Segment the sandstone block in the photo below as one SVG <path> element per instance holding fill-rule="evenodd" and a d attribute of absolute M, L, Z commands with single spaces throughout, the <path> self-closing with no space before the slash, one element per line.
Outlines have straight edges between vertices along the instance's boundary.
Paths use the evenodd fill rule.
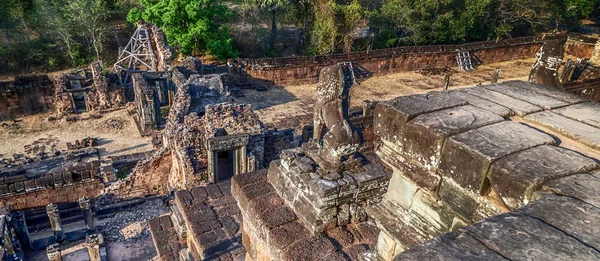
<path fill-rule="evenodd" d="M 600 111 L 600 104 L 593 102 L 587 102 L 564 107 L 556 109 L 551 112 L 553 112 L 570 119 L 585 123 L 593 126 L 600 129 L 600 115 L 598 115 L 598 111 Z"/>
<path fill-rule="evenodd" d="M 500 84 L 489 85 L 485 87 L 486 89 L 504 94 L 513 98 L 521 100 L 540 107 L 547 110 L 565 106 L 570 104 L 566 102 L 540 93 L 535 91 L 535 89 L 524 87 L 518 87 L 510 85 Z"/>
<path fill-rule="evenodd" d="M 523 124 L 507 121 L 483 127 L 453 136 L 446 141 L 442 153 L 439 170 L 442 176 L 452 178 L 456 183 L 465 188 L 480 194 L 483 187 L 484 178 L 492 162 L 512 153 L 540 145 L 547 144 L 555 144 L 554 139 L 548 135 Z"/>
<path fill-rule="evenodd" d="M 540 219 L 563 232 L 596 249 L 600 249 L 600 238 L 597 236 L 600 232 L 600 209 L 577 199 L 569 197 L 554 195 L 548 195 L 516 211 L 517 212 Z"/>
<path fill-rule="evenodd" d="M 421 114 L 455 107 L 468 104 L 466 102 L 448 92 L 431 92 L 429 93 L 420 95 L 402 96 L 389 101 L 378 103 L 375 109 L 374 115 L 374 123 L 376 132 L 381 138 L 398 145 L 402 144 L 402 137 L 404 137 L 404 132 L 406 123 Z"/>
<path fill-rule="evenodd" d="M 514 115 L 514 113 L 509 109 L 505 107 L 487 100 L 478 97 L 461 90 L 456 90 L 455 95 L 469 103 L 471 105 L 478 108 L 486 110 L 495 114 L 506 118 Z"/>
<path fill-rule="evenodd" d="M 483 87 L 475 87 L 464 90 L 468 93 L 474 95 L 480 98 L 485 99 L 503 106 L 505 106 L 512 110 L 518 116 L 523 117 L 526 115 L 536 112 L 542 111 L 544 109 L 519 99 L 514 98 L 506 95 L 499 92 L 489 90 Z"/>
<path fill-rule="evenodd" d="M 562 116 L 552 112 L 541 112 L 529 115 L 524 118 L 526 121 L 541 125 L 586 145 L 595 149 L 600 149 L 600 129 L 594 127 Z"/>
<path fill-rule="evenodd" d="M 549 181 L 575 174 L 588 172 L 600 167 L 593 159 L 581 155 L 572 151 L 554 146 L 543 145 L 541 146 L 521 151 L 505 157 L 493 163 L 488 175 L 492 186 L 495 190 L 503 199 L 506 204 L 513 209 L 523 206 L 532 200 L 533 192 L 541 188 L 543 184 Z"/>
<path fill-rule="evenodd" d="M 597 207 L 600 207 L 600 171 L 587 174 L 580 174 L 571 176 L 548 182 L 545 186 L 547 189 L 561 195 L 573 197 L 588 203 Z"/>
<path fill-rule="evenodd" d="M 508 259 L 515 260 L 528 260 L 532 259 L 547 260 L 595 260 L 600 254 L 600 252 L 586 245 L 538 219 L 515 213 L 509 213 L 490 218 L 465 228 L 464 229 L 467 233 Z"/>
<path fill-rule="evenodd" d="M 445 139 L 452 135 L 465 132 L 469 130 L 496 123 L 503 121 L 503 117 L 494 114 L 485 110 L 468 105 L 419 115 L 408 123 L 405 134 L 402 153 L 408 157 L 417 161 L 426 168 L 434 171 L 438 167 L 441 152 Z"/>
<path fill-rule="evenodd" d="M 409 260 L 436 260 L 451 261 L 474 260 L 507 260 L 466 233 L 455 232 L 451 232 L 426 242 L 419 246 L 403 252 L 394 259 L 394 261 Z"/>

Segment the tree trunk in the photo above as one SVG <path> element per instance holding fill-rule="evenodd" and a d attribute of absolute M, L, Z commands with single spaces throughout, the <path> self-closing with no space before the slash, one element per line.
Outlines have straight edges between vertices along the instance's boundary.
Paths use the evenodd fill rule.
<path fill-rule="evenodd" d="M 273 8 L 271 8 L 271 12 L 272 16 L 271 25 L 270 49 L 273 50 L 275 49 L 276 29 L 277 31 L 276 24 L 276 10 L 273 6 Z"/>

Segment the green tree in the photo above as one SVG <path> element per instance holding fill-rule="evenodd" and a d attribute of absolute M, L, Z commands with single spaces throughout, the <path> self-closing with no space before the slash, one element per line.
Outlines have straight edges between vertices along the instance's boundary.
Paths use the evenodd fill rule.
<path fill-rule="evenodd" d="M 223 60 L 237 56 L 238 52 L 233 48 L 233 41 L 228 27 L 222 25 L 221 23 L 231 20 L 233 14 L 225 5 L 216 0 L 141 0 L 141 10 L 136 8 L 130 10 L 128 17 L 128 21 L 134 23 L 139 19 L 153 23 L 162 28 L 170 44 L 179 48 L 182 53 L 187 54 L 194 52 L 203 52 Z"/>
<path fill-rule="evenodd" d="M 358 0 L 353 0 L 347 4 L 345 1 L 327 0 L 318 0 L 315 5 L 315 20 L 311 32 L 311 37 L 312 47 L 315 53 L 320 54 L 330 54 L 338 51 L 351 52 L 353 47 L 354 40 L 358 29 L 366 26 L 369 12 Z"/>
<path fill-rule="evenodd" d="M 101 60 L 101 54 L 104 45 L 106 29 L 106 21 L 108 13 L 108 9 L 104 0 L 67 0 L 66 4 L 63 8 L 64 15 L 68 21 L 72 23 L 82 38 L 87 40 L 94 50 L 97 60 Z"/>
<path fill-rule="evenodd" d="M 276 21 L 276 15 L 278 10 L 282 7 L 289 3 L 287 0 L 249 0 L 251 4 L 257 5 L 260 9 L 268 9 L 271 14 L 271 26 L 270 45 L 270 49 L 274 51 L 277 30 Z"/>

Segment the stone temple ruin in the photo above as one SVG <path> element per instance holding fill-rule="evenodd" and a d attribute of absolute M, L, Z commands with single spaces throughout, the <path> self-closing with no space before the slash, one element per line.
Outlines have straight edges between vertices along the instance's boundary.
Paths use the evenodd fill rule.
<path fill-rule="evenodd" d="M 208 67 L 192 56 L 175 65 L 159 27 L 141 23 L 124 52 L 116 72 L 106 72 L 101 62 L 94 62 L 89 69 L 75 70 L 51 80 L 47 77 L 19 77 L 0 86 L 6 95 L 0 96 L 0 114 L 4 118 L 50 110 L 57 112 L 52 120 L 75 118 L 84 111 L 98 114 L 127 107 L 142 136 L 152 136 L 153 152 L 106 156 L 88 140 L 65 152 L 41 149 L 49 139 L 30 146 L 31 156 L 16 155 L 0 162 L 0 253 L 2 260 L 29 260 L 34 252 L 50 260 L 109 260 L 115 220 L 125 222 L 120 214 L 151 204 L 165 205 L 165 211 L 148 218 L 147 225 L 157 260 L 594 260 L 599 260 L 600 182 L 600 128 L 598 80 L 600 69 L 590 61 L 563 63 L 565 41 L 552 36 L 541 43 L 537 39 L 489 47 L 489 42 L 460 46 L 473 59 L 497 55 L 494 48 L 528 54 L 539 51 L 528 82 L 512 81 L 404 96 L 385 101 L 365 102 L 362 109 L 350 108 L 350 89 L 355 87 L 360 63 L 323 60 L 301 81 L 312 81 L 312 71 L 319 69 L 312 126 L 304 126 L 301 136 L 292 129 L 267 129 L 250 104 L 236 103 L 235 94 L 254 85 L 244 81 L 261 74 L 287 75 L 294 81 L 304 76 L 294 72 L 296 65 L 283 65 L 244 67 L 250 61 L 230 61 L 228 74 L 206 73 Z M 395 68 L 410 66 L 395 59 L 421 60 L 413 48 L 405 48 L 405 57 L 392 57 Z M 382 66 L 383 53 L 367 61 Z M 444 60 L 456 63 L 454 50 Z"/>

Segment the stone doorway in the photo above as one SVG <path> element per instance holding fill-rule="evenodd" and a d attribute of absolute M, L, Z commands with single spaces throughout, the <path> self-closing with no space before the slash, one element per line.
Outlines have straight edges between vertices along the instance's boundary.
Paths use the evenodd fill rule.
<path fill-rule="evenodd" d="M 84 92 L 73 92 L 72 94 L 73 104 L 73 108 L 74 112 L 79 113 L 88 111 L 87 110 L 87 100 L 86 93 Z"/>
<path fill-rule="evenodd" d="M 225 151 L 219 151 L 215 152 L 215 164 L 216 168 L 215 175 L 215 180 L 217 181 L 229 179 L 235 175 L 237 170 L 237 160 L 235 156 L 235 150 L 227 150 Z"/>
<path fill-rule="evenodd" d="M 235 175 L 246 172 L 248 170 L 247 163 L 246 147 L 248 143 L 249 136 L 245 134 L 240 135 L 228 135 L 210 138 L 207 140 L 208 146 L 208 160 L 209 164 L 207 177 L 210 182 L 216 182 L 229 179 Z"/>

